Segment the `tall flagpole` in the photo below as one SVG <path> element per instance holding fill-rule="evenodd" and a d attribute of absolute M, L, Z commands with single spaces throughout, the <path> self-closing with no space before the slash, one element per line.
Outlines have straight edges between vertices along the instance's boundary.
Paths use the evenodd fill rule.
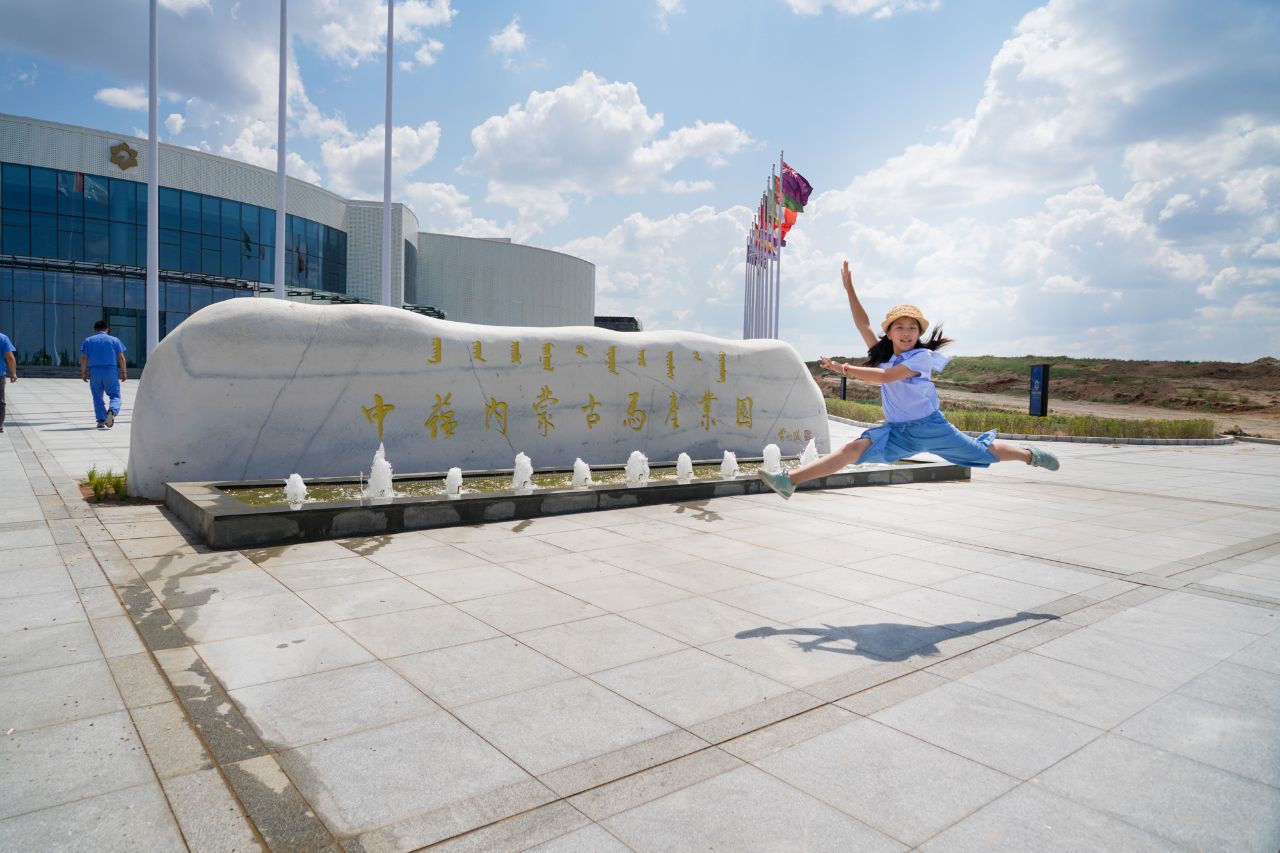
<path fill-rule="evenodd" d="M 280 19 L 278 73 L 277 148 L 277 178 L 274 267 L 274 297 L 283 300 L 286 295 L 285 284 L 286 184 L 287 64 L 287 0 L 280 0 Z"/>
<path fill-rule="evenodd" d="M 157 0 L 150 0 L 149 71 L 149 115 L 147 213 L 147 252 L 146 297 L 147 327 L 146 353 L 149 358 L 158 345 L 160 317 L 159 310 L 159 223 L 158 180 L 159 163 L 158 134 L 158 37 Z"/>
<path fill-rule="evenodd" d="M 774 188 L 775 192 L 775 210 L 778 215 L 775 219 L 777 264 L 776 274 L 777 282 L 773 312 L 774 338 L 779 337 L 780 325 L 780 313 L 781 291 L 780 279 L 782 240 L 781 235 L 781 219 L 785 214 L 780 203 L 780 184 L 783 166 L 784 151 L 780 149 L 778 172 L 778 178 Z"/>
<path fill-rule="evenodd" d="M 393 18 L 394 0 L 387 0 L 388 11 L 386 45 L 386 95 L 384 129 L 384 191 L 382 221 L 382 259 L 381 282 L 381 305 L 391 306 L 391 162 L 392 126 L 393 35 L 394 31 Z"/>
<path fill-rule="evenodd" d="M 773 222 L 776 216 L 776 186 L 773 167 L 771 165 L 771 171 L 767 193 L 766 209 L 767 213 L 766 224 L 766 240 L 768 247 L 769 286 L 765 308 L 765 323 L 767 330 L 766 337 L 771 339 L 776 338 L 776 331 L 773 325 L 773 306 L 776 296 L 777 283 L 776 276 L 776 264 L 777 246 L 773 243 L 774 229 Z"/>

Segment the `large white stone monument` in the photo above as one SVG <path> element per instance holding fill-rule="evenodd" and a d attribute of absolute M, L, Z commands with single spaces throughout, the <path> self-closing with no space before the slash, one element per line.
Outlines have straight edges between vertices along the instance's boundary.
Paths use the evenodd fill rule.
<path fill-rule="evenodd" d="M 697 459 L 719 459 L 725 450 L 756 457 L 769 442 L 794 455 L 812 438 L 824 453 L 830 446 L 822 394 L 794 349 L 783 342 L 729 340 L 682 332 L 618 333 L 591 327 L 542 328 L 483 326 L 436 320 L 398 309 L 366 305 L 321 307 L 248 297 L 219 303 L 200 310 L 161 342 L 144 370 L 133 416 L 129 465 L 130 492 L 162 500 L 165 482 L 264 479 L 354 476 L 365 470 L 380 442 L 397 473 L 508 468 L 517 452 L 527 453 L 537 467 L 570 467 L 578 456 L 592 465 L 623 464 L 636 449 L 656 463 L 673 461 L 682 451 Z"/>

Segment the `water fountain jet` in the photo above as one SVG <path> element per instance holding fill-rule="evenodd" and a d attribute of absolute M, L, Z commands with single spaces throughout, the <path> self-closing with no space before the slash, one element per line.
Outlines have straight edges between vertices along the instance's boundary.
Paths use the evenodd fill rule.
<path fill-rule="evenodd" d="M 733 451 L 726 450 L 720 468 L 721 478 L 726 480 L 735 479 L 738 473 L 738 467 L 736 455 Z"/>
<path fill-rule="evenodd" d="M 691 481 L 693 474 L 693 466 L 692 461 L 687 453 L 682 452 L 678 455 L 676 467 L 676 480 L 678 484 L 686 485 Z"/>
<path fill-rule="evenodd" d="M 392 478 L 392 466 L 386 461 L 384 446 L 380 443 L 372 463 L 367 489 L 364 496 L 373 499 L 394 497 Z"/>
<path fill-rule="evenodd" d="M 533 468 L 530 457 L 521 452 L 515 456 L 511 487 L 513 491 L 531 490 L 533 488 L 532 481 Z"/>
<path fill-rule="evenodd" d="M 649 467 L 647 457 L 638 450 L 631 453 L 625 467 L 626 485 L 632 488 L 647 485 L 649 478 Z"/>
<path fill-rule="evenodd" d="M 285 481 L 285 490 L 286 498 L 291 509 L 295 510 L 300 509 L 307 497 L 307 488 L 301 476 L 297 473 L 293 473 Z"/>
<path fill-rule="evenodd" d="M 572 484 L 574 488 L 586 488 L 593 484 L 591 473 L 589 465 L 580 458 L 575 458 L 573 469 Z"/>

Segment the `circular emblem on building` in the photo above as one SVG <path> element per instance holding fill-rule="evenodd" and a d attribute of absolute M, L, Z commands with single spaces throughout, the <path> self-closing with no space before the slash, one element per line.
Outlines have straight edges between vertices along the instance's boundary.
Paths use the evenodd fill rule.
<path fill-rule="evenodd" d="M 123 171 L 137 166 L 137 151 L 125 142 L 120 142 L 110 148 L 110 160 Z"/>

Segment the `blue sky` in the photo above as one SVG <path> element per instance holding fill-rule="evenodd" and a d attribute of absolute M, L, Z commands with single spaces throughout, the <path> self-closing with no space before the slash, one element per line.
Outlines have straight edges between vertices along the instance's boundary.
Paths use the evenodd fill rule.
<path fill-rule="evenodd" d="M 1280 8 L 1271 2 L 1168 0 L 964 3 L 952 0 L 656 0 L 604 3 L 401 0 L 397 5 L 394 196 L 414 208 L 425 230 L 503 236 L 576 254 L 597 264 L 597 313 L 636 314 L 651 328 L 680 328 L 733 337 L 740 335 L 743 246 L 748 221 L 779 148 L 816 188 L 784 254 L 781 334 L 807 358 L 858 350 L 838 281 L 839 261 L 848 258 L 872 316 L 899 302 L 913 301 L 957 338 L 956 353 L 1242 360 L 1280 353 Z M 277 8 L 270 1 L 162 0 L 162 139 L 274 168 Z M 145 129 L 146 2 L 103 0 L 89 16 L 73 0 L 11 0 L 0 40 L 0 111 L 125 132 Z M 385 6 L 369 0 L 291 0 L 290 172 L 350 196 L 380 198 Z"/>

